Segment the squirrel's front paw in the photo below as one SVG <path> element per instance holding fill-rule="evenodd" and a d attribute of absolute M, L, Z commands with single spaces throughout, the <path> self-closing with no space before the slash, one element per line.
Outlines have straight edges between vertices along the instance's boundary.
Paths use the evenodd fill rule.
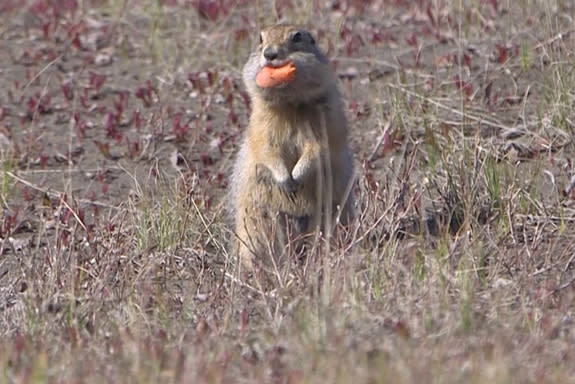
<path fill-rule="evenodd" d="M 292 202 L 295 201 L 295 197 L 298 190 L 299 190 L 300 184 L 295 180 L 291 176 L 286 180 L 279 183 L 278 184 L 279 187 L 282 191 Z"/>
<path fill-rule="evenodd" d="M 268 167 L 259 164 L 256 168 L 256 179 L 258 183 L 277 186 L 291 201 L 295 201 L 295 196 L 301 185 L 301 184 L 294 179 L 291 175 L 284 180 L 279 181 L 274 178 L 272 173 Z"/>

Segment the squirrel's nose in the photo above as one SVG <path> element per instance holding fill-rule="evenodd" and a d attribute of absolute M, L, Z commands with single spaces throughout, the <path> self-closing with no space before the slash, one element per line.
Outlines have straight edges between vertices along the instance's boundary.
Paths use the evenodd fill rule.
<path fill-rule="evenodd" d="M 264 49 L 263 55 L 266 60 L 271 61 L 277 58 L 278 56 L 278 49 L 272 46 L 269 46 Z"/>

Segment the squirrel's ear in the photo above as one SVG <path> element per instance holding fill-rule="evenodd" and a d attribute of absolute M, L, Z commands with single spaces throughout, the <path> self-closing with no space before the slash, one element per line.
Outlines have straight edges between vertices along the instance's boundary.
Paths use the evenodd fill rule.
<path fill-rule="evenodd" d="M 259 35 L 259 44 L 263 44 L 263 35 L 261 32 Z"/>
<path fill-rule="evenodd" d="M 316 42 L 314 38 L 310 33 L 309 35 L 310 43 L 313 45 L 315 45 Z"/>

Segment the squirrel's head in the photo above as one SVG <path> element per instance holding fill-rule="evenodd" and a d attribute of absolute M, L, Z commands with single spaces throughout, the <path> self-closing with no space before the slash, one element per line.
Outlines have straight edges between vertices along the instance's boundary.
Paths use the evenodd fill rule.
<path fill-rule="evenodd" d="M 258 49 L 252 53 L 244 67 L 243 73 L 244 81 L 249 92 L 252 97 L 260 97 L 266 102 L 272 104 L 304 104 L 324 97 L 332 86 L 334 81 L 331 67 L 328 59 L 317 45 L 311 33 L 304 29 L 291 25 L 281 24 L 261 30 Z M 272 86 L 261 86 L 255 79 L 264 67 L 279 68 L 288 65 L 295 67 L 295 76 L 290 76 L 289 81 L 281 82 Z"/>

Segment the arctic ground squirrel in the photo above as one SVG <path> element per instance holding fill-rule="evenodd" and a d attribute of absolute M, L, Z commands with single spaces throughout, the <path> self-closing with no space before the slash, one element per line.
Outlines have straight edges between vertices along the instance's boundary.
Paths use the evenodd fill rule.
<path fill-rule="evenodd" d="M 261 31 L 259 46 L 250 56 L 243 70 L 243 79 L 253 104 L 248 127 L 236 159 L 231 180 L 231 211 L 235 223 L 236 247 L 243 265 L 250 269 L 255 265 L 269 265 L 269 261 L 284 253 L 291 240 L 312 233 L 318 229 L 329 230 L 338 222 L 345 225 L 353 217 L 353 202 L 352 187 L 354 175 L 352 154 L 349 147 L 347 122 L 335 74 L 328 59 L 316 44 L 315 38 L 306 30 L 292 25 L 280 24 Z"/>

